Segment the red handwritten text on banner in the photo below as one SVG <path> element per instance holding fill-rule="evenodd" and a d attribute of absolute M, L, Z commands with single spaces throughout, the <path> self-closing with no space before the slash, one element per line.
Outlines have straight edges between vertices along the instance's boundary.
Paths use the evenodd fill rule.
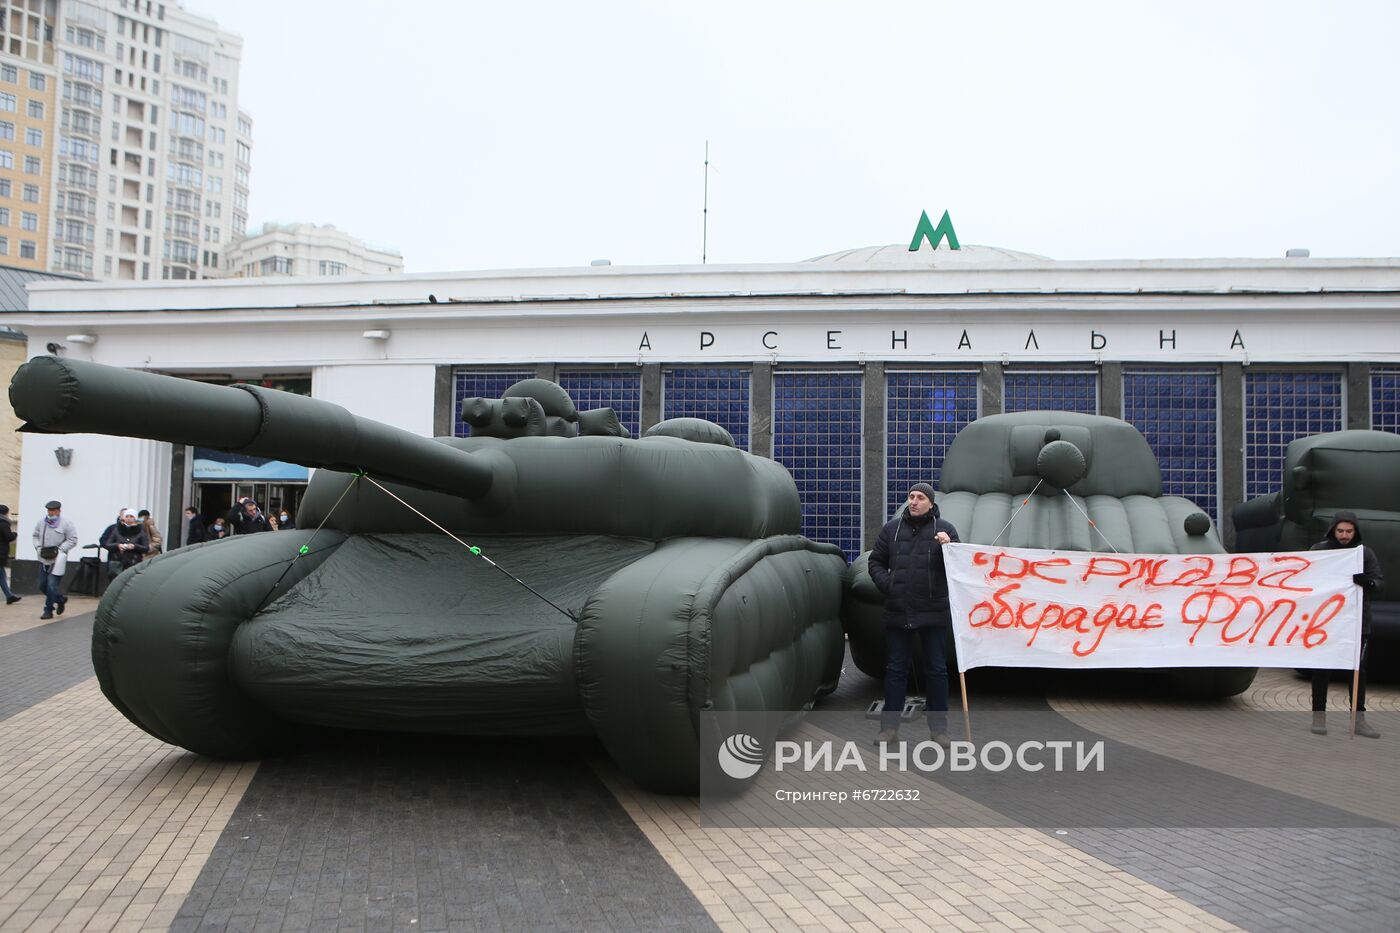
<path fill-rule="evenodd" d="M 1350 578 L 1362 569 L 1359 549 L 1293 553 L 1232 555 L 1114 555 L 953 544 L 944 547 L 959 666 L 1104 667 L 1261 666 L 1347 669 L 1354 666 L 1359 652 L 1360 592 Z"/>

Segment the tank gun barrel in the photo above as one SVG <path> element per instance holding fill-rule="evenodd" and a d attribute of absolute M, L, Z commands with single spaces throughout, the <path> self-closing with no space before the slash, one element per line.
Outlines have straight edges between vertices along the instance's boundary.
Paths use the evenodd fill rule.
<path fill-rule="evenodd" d="M 75 360 L 38 356 L 19 367 L 10 385 L 10 404 L 25 424 L 19 430 L 40 433 L 93 433 L 194 445 L 297 463 L 309 467 L 351 472 L 362 470 L 376 477 L 432 491 L 475 499 L 486 495 L 494 481 L 491 467 L 471 454 L 398 428 L 354 415 L 333 403 L 251 385 L 223 386 Z"/>

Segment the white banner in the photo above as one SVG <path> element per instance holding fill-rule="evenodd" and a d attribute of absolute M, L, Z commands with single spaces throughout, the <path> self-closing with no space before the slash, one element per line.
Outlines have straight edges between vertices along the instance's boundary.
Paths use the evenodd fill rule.
<path fill-rule="evenodd" d="M 951 544 L 944 546 L 954 633 L 960 671 L 982 666 L 1065 668 L 1230 667 L 1356 668 L 1360 653 L 1361 591 L 1351 578 L 1363 569 L 1361 548 L 1262 554 L 1165 555 L 1112 554 Z"/>

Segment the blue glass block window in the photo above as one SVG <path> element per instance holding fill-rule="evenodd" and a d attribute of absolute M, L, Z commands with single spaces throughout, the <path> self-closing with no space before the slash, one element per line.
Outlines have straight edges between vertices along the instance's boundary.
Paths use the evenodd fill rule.
<path fill-rule="evenodd" d="M 579 411 L 608 407 L 613 409 L 622 423 L 627 427 L 633 437 L 640 436 L 641 375 L 639 370 L 575 370 L 559 372 L 557 381 L 569 393 Z"/>
<path fill-rule="evenodd" d="M 1009 371 L 1004 374 L 1004 412 L 1009 413 L 1037 410 L 1060 410 L 1091 414 L 1098 414 L 1097 372 L 1051 371 Z"/>
<path fill-rule="evenodd" d="M 1219 511 L 1218 379 L 1214 370 L 1125 370 L 1123 377 L 1123 418 L 1142 431 L 1158 460 L 1161 469 L 1165 494 L 1189 498 L 1218 522 Z"/>
<path fill-rule="evenodd" d="M 957 432 L 976 418 L 978 413 L 978 378 L 976 372 L 886 372 L 886 517 L 891 515 L 904 503 L 909 487 L 916 482 L 930 482 L 937 486 L 945 453 Z"/>
<path fill-rule="evenodd" d="M 1371 425 L 1373 429 L 1400 434 L 1400 368 L 1385 368 L 1373 367 L 1371 374 Z"/>
<path fill-rule="evenodd" d="M 720 425 L 730 432 L 740 449 L 749 450 L 750 401 L 751 371 L 742 369 L 672 369 L 664 371 L 662 418 L 667 419 L 682 417 L 702 418 Z"/>
<path fill-rule="evenodd" d="M 1343 423 L 1343 400 L 1342 379 L 1339 373 L 1289 373 L 1247 372 L 1245 380 L 1245 497 L 1250 498 L 1276 491 L 1281 488 L 1286 447 L 1291 440 L 1314 434 L 1341 430 Z"/>
<path fill-rule="evenodd" d="M 535 377 L 537 373 L 532 369 L 509 369 L 459 368 L 454 370 L 453 437 L 466 437 L 471 435 L 471 427 L 460 420 L 462 400 L 469 398 L 500 398 L 506 389 L 522 380 Z"/>
<path fill-rule="evenodd" d="M 784 465 L 795 478 L 803 509 L 803 534 L 813 540 L 834 543 L 843 548 L 849 561 L 859 555 L 861 542 L 862 376 L 858 373 L 821 372 L 817 373 L 779 373 L 774 376 L 773 448 L 775 460 Z"/>

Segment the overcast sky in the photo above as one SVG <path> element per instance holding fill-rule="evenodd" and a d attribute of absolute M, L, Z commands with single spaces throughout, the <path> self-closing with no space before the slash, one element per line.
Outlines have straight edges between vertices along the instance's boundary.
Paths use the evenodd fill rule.
<path fill-rule="evenodd" d="M 704 147 L 710 141 L 709 262 L 788 262 L 852 247 L 909 242 L 922 209 L 935 219 L 947 208 L 963 243 L 994 245 L 1061 258 L 1278 257 L 1289 247 L 1309 247 L 1315 257 L 1400 256 L 1400 3 L 1378 2 L 941 2 L 900 3 L 610 0 L 498 3 L 359 0 L 185 0 L 185 7 L 244 37 L 239 105 L 255 119 L 250 222 L 324 222 L 402 252 L 409 273 L 581 264 L 603 257 L 621 265 L 700 262 Z"/>

